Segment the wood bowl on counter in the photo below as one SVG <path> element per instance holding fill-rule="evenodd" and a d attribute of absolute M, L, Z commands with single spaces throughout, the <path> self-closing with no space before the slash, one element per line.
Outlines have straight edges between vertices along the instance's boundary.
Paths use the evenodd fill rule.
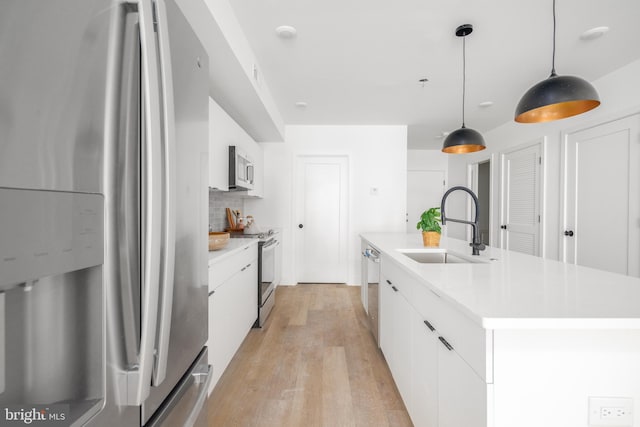
<path fill-rule="evenodd" d="M 209 251 L 219 250 L 225 247 L 229 241 L 230 235 L 228 232 L 209 232 L 208 239 L 208 243 Z"/>

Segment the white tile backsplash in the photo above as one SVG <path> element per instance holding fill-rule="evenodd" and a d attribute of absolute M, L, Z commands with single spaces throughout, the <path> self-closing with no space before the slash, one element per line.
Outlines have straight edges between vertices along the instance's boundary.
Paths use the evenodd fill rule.
<path fill-rule="evenodd" d="M 230 208 L 232 210 L 240 210 L 244 215 L 244 199 L 232 193 L 229 193 L 209 190 L 209 222 L 210 230 L 217 231 L 222 231 L 229 227 L 226 214 L 226 208 Z"/>

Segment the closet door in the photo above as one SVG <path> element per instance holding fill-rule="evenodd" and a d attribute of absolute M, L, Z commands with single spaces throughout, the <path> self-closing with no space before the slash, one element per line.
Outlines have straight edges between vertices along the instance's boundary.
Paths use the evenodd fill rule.
<path fill-rule="evenodd" d="M 502 179 L 502 191 L 501 198 L 502 204 L 500 230 L 501 248 L 538 256 L 540 255 L 540 199 L 541 177 L 541 143 L 535 143 L 507 152 L 501 153 Z"/>
<path fill-rule="evenodd" d="M 583 130 L 565 135 L 564 154 L 565 169 L 562 225 L 564 225 L 561 248 L 564 261 L 632 276 L 640 276 L 640 176 L 639 172 L 640 158 L 640 113 Z"/>

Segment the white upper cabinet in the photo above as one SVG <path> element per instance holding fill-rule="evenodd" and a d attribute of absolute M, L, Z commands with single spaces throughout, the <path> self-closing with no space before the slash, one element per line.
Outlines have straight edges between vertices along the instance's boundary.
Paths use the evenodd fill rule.
<path fill-rule="evenodd" d="M 224 111 L 217 105 L 213 99 L 209 98 L 209 187 L 217 190 L 228 191 L 228 147 L 224 141 L 224 127 L 222 123 L 225 117 L 228 117 Z"/>
<path fill-rule="evenodd" d="M 256 197 L 262 197 L 263 192 L 264 158 L 262 147 L 251 138 L 244 129 L 233 120 L 213 99 L 209 98 L 209 172 L 209 188 L 224 191 L 229 191 L 229 146 L 239 146 L 247 155 L 254 165 L 254 189 L 250 191 L 238 192 L 238 195 Z"/>

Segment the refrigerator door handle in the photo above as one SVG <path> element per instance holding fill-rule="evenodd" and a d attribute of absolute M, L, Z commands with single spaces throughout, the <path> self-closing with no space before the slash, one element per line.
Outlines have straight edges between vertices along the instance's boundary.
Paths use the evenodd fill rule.
<path fill-rule="evenodd" d="M 124 379 L 124 393 L 126 404 L 132 406 L 140 406 L 150 394 L 151 380 L 154 358 L 154 351 L 158 306 L 158 290 L 160 263 L 161 209 L 161 192 L 159 186 L 162 182 L 161 169 L 161 154 L 156 147 L 160 145 L 160 119 L 158 85 L 158 64 L 155 45 L 151 0 L 136 0 L 137 4 L 140 34 L 143 118 L 143 140 L 142 153 L 144 154 L 142 182 L 143 193 L 142 198 L 143 219 L 142 228 L 142 274 L 140 334 L 140 345 L 136 365 L 128 367 Z"/>
<path fill-rule="evenodd" d="M 199 394 L 195 403 L 184 424 L 184 427 L 194 427 L 206 400 L 208 395 L 208 391 L 210 384 L 212 380 L 212 366 L 208 364 L 206 373 L 202 372 L 193 372 L 192 374 L 195 378 L 195 383 L 200 383 L 204 382 L 200 389 Z M 201 378 L 206 375 L 206 380 Z"/>
<path fill-rule="evenodd" d="M 114 219 L 110 219 L 111 228 L 115 230 L 108 259 L 111 260 L 109 274 L 119 279 L 120 287 L 119 303 L 121 312 L 125 358 L 125 366 L 133 366 L 138 363 L 139 337 L 139 293 L 140 289 L 139 238 L 139 153 L 138 102 L 138 88 L 140 72 L 139 65 L 140 55 L 138 17 L 137 12 L 128 14 L 125 20 L 125 29 L 122 58 L 123 83 L 126 87 L 127 95 L 120 99 L 121 119 L 125 122 L 121 126 L 122 138 L 118 148 L 113 151 L 109 169 L 114 171 L 115 179 L 105 179 L 105 183 L 113 185 L 107 192 L 117 194 L 116 207 L 111 212 Z"/>
<path fill-rule="evenodd" d="M 160 63 L 160 79 L 161 85 L 163 125 L 162 129 L 163 173 L 163 206 L 164 220 L 162 226 L 162 253 L 160 279 L 160 293 L 157 338 L 157 350 L 152 378 L 153 385 L 159 385 L 164 381 L 166 374 L 170 334 L 174 287 L 176 216 L 176 149 L 173 81 L 166 6 L 164 0 L 154 0 Z"/>

